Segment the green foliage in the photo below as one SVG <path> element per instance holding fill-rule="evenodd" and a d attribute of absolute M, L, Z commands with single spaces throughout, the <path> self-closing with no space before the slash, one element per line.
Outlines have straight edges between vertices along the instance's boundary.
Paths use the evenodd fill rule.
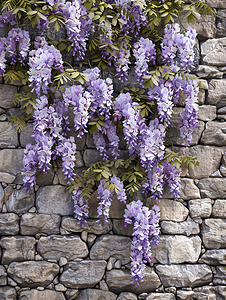
<path fill-rule="evenodd" d="M 163 162 L 165 162 L 165 161 L 171 164 L 172 166 L 173 164 L 179 169 L 181 165 L 181 164 L 185 164 L 189 167 L 188 168 L 194 169 L 194 168 L 196 165 L 199 166 L 199 163 L 196 157 L 186 156 L 181 155 L 172 151 L 168 149 L 166 149 L 166 153 L 164 157 Z"/>

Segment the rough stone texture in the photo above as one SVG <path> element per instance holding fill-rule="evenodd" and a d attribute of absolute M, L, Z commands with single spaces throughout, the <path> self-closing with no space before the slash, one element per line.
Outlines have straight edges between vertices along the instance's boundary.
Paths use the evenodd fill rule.
<path fill-rule="evenodd" d="M 72 215 L 74 210 L 73 205 L 73 203 L 71 195 L 66 191 L 65 192 L 65 187 L 64 187 L 60 185 L 57 185 L 53 186 L 48 186 L 39 188 L 39 189 L 36 196 L 36 203 L 37 211 L 40 213 L 51 214 L 68 215 Z"/>
<path fill-rule="evenodd" d="M 116 300 L 117 296 L 117 295 L 111 292 L 94 289 L 85 289 L 80 291 L 78 297 L 77 296 L 76 300 Z"/>
<path fill-rule="evenodd" d="M 17 294 L 15 289 L 11 287 L 7 286 L 3 287 L 0 287 L 0 299 L 3 300 L 16 300 Z"/>
<path fill-rule="evenodd" d="M 50 215 L 44 214 L 28 213 L 21 215 L 21 221 L 20 226 L 22 235 L 35 235 L 36 233 L 57 234 L 59 233 L 59 229 L 61 218 L 59 215 L 56 215 L 52 214 Z"/>
<path fill-rule="evenodd" d="M 14 262 L 10 264 L 8 269 L 7 272 L 10 277 L 22 287 L 27 287 L 27 286 L 31 287 L 46 286 L 51 282 L 58 273 L 59 271 L 59 267 L 57 264 L 44 261 L 28 261 L 26 262 Z"/>
<path fill-rule="evenodd" d="M 105 234 L 109 232 L 112 228 L 112 224 L 111 220 L 108 220 L 108 222 L 104 222 L 102 219 L 98 224 L 96 221 L 96 219 L 86 219 L 87 223 L 83 224 L 78 224 L 78 220 L 74 219 L 76 218 L 68 217 L 63 217 L 62 220 L 61 227 L 68 231 L 69 232 L 80 232 L 85 231 L 89 233 L 98 234 Z"/>
<path fill-rule="evenodd" d="M 13 213 L 0 213 L 0 235 L 15 235 L 19 233 L 19 219 L 18 215 L 17 215 Z"/>
<path fill-rule="evenodd" d="M 13 175 L 8 173 L 2 172 L 0 172 L 0 182 L 4 182 L 8 184 L 14 183 L 12 182 L 15 180 L 16 176 Z"/>
<path fill-rule="evenodd" d="M 125 205 L 120 201 L 118 199 L 115 193 L 112 198 L 112 200 L 109 213 L 109 217 L 112 218 L 123 218 L 124 216 Z M 96 190 L 91 196 L 89 200 L 89 217 L 92 218 L 97 218 L 98 213 L 97 212 L 97 208 L 99 204 L 99 199 L 97 199 L 98 195 L 98 193 Z"/>
<path fill-rule="evenodd" d="M 216 21 L 217 37 L 221 38 L 226 36 L 226 9 L 219 9 L 217 12 Z"/>
<path fill-rule="evenodd" d="M 215 119 L 216 119 L 216 106 L 203 105 L 199 107 L 199 109 L 198 116 L 199 120 L 206 121 L 211 121 Z"/>
<path fill-rule="evenodd" d="M 226 286 L 202 286 L 204 287 L 195 288 L 194 291 L 194 300 L 224 300 L 226 296 Z"/>
<path fill-rule="evenodd" d="M 19 189 L 21 190 L 14 189 L 11 195 L 7 201 L 6 203 L 6 207 L 8 212 L 22 213 L 26 213 L 30 208 L 34 206 L 35 199 L 35 195 L 33 191 L 30 191 L 29 193 L 23 188 Z"/>
<path fill-rule="evenodd" d="M 41 291 L 33 289 L 33 290 L 26 291 L 22 291 L 19 297 L 19 300 L 45 300 L 49 299 L 54 300 L 64 300 L 66 299 L 63 294 L 63 293 L 50 290 Z"/>
<path fill-rule="evenodd" d="M 225 197 L 226 189 L 226 178 L 205 178 L 199 180 L 198 187 L 199 187 L 202 198 L 208 198 L 212 199 L 223 198 Z"/>
<path fill-rule="evenodd" d="M 178 290 L 177 293 L 177 299 L 180 300 L 193 300 L 194 293 L 195 292 L 191 291 Z"/>
<path fill-rule="evenodd" d="M 216 122 L 210 121 L 206 124 L 206 128 L 203 134 L 201 141 L 202 144 L 208 145 L 221 146 L 225 146 L 226 144 L 226 140 L 225 142 L 226 136 L 226 127 L 224 123 L 225 122 Z"/>
<path fill-rule="evenodd" d="M 224 79 L 218 80 L 220 79 L 212 79 L 211 81 L 210 79 L 209 85 L 208 96 L 207 94 L 206 104 L 218 106 L 216 107 L 220 108 L 226 105 L 226 80 Z"/>
<path fill-rule="evenodd" d="M 17 147 L 19 144 L 17 133 L 16 129 L 11 125 L 7 122 L 0 122 L 0 148 Z"/>
<path fill-rule="evenodd" d="M 222 156 L 222 152 L 221 149 L 215 147 L 209 146 L 198 145 L 196 146 L 187 148 L 183 147 L 183 148 L 176 147 L 175 146 L 174 151 L 182 155 L 186 155 L 194 157 L 196 157 L 199 162 L 199 166 L 195 166 L 194 169 L 189 168 L 188 170 L 187 166 L 183 166 L 183 172 L 189 176 L 190 178 L 194 178 L 198 179 L 211 176 L 212 174 L 218 170 L 221 160 Z M 208 160 L 208 164 L 207 165 L 206 160 Z"/>
<path fill-rule="evenodd" d="M 214 275 L 213 281 L 214 285 L 226 285 L 226 270 L 225 266 L 216 266 L 214 272 L 213 271 Z"/>
<path fill-rule="evenodd" d="M 124 219 L 113 219 L 113 231 L 115 234 L 127 236 L 132 236 L 133 230 L 133 226 L 132 224 L 127 226 L 128 227 L 124 227 Z"/>
<path fill-rule="evenodd" d="M 202 2 L 204 2 L 210 6 L 210 7 L 217 8 L 226 8 L 226 0 L 205 0 Z"/>
<path fill-rule="evenodd" d="M 21 147 L 25 148 L 27 144 L 31 143 L 32 144 L 36 143 L 35 142 L 35 139 L 31 137 L 31 136 L 33 132 L 33 124 L 31 123 L 27 123 L 25 129 L 21 131 L 20 136 L 20 143 Z"/>
<path fill-rule="evenodd" d="M 156 266 L 156 270 L 159 276 L 164 287 L 172 286 L 177 287 L 195 287 L 201 285 L 208 284 L 212 279 L 212 275 L 211 268 L 208 266 L 204 264 L 199 264 L 201 265 L 158 265 Z"/>
<path fill-rule="evenodd" d="M 6 270 L 4 266 L 0 266 L 0 286 L 3 286 L 7 284 L 7 275 Z"/>
<path fill-rule="evenodd" d="M 42 173 L 44 172 L 40 169 L 38 169 L 36 179 L 36 184 L 40 186 L 44 186 L 53 184 L 54 175 L 55 175 L 52 165 L 49 170 L 48 169 L 47 173 Z"/>
<path fill-rule="evenodd" d="M 209 78 L 223 78 L 223 72 L 220 72 L 217 68 L 217 67 L 210 66 L 204 65 L 199 65 L 197 69 L 195 71 L 198 77 Z"/>
<path fill-rule="evenodd" d="M 15 175 L 16 176 L 21 173 L 22 167 L 23 169 L 23 164 L 24 150 L 22 149 L 5 149 L 0 151 L 0 172 L 4 172 Z"/>
<path fill-rule="evenodd" d="M 1 108 L 8 109 L 12 107 L 12 99 L 15 94 L 16 92 L 17 94 L 17 88 L 15 86 L 3 84 L 0 84 L 0 106 Z"/>
<path fill-rule="evenodd" d="M 145 267 L 144 272 L 143 282 L 137 287 L 133 284 L 131 284 L 131 274 L 129 270 L 115 270 L 107 271 L 106 274 L 106 281 L 108 285 L 110 290 L 117 293 L 128 291 L 128 292 L 132 292 L 136 294 L 141 294 L 139 293 L 147 292 L 148 293 L 153 291 L 161 285 L 161 283 L 157 275 L 154 271 L 154 268 L 149 267 Z"/>
<path fill-rule="evenodd" d="M 184 200 L 188 200 L 196 198 L 201 198 L 200 196 L 200 192 L 198 188 L 194 183 L 193 179 L 186 178 L 182 178 L 181 181 L 181 188 L 179 197 L 183 199 Z"/>
<path fill-rule="evenodd" d="M 178 234 L 182 234 L 188 236 L 195 234 L 197 234 L 200 232 L 199 225 L 195 222 L 188 216 L 188 218 L 186 221 L 182 222 L 163 221 L 161 223 L 161 231 L 165 234 L 174 234 L 172 235 Z"/>
<path fill-rule="evenodd" d="M 2 262 L 3 265 L 7 265 L 11 263 L 12 262 L 16 261 L 18 262 L 28 260 L 34 260 L 35 252 L 35 244 L 36 242 L 34 237 L 23 237 L 17 236 L 15 237 L 3 237 L 0 241 L 0 245 L 3 249 Z"/>
<path fill-rule="evenodd" d="M 210 218 L 212 219 L 205 219 L 203 223 L 202 222 L 202 227 L 201 231 L 203 238 L 203 242 L 205 247 L 211 249 L 217 249 L 226 247 L 226 220 L 224 219 L 214 219 Z"/>
<path fill-rule="evenodd" d="M 161 235 L 159 239 L 159 243 L 155 248 L 154 246 L 152 250 L 153 256 L 153 263 L 169 264 L 190 263 L 197 263 L 198 259 L 201 252 L 201 239 L 197 236 L 193 237 L 177 236 L 179 235 L 171 236 Z"/>
<path fill-rule="evenodd" d="M 209 265 L 222 265 L 220 264 L 226 265 L 226 249 L 221 249 L 219 250 L 208 250 L 203 254 L 199 260 L 199 263 L 205 263 Z"/>
<path fill-rule="evenodd" d="M 213 210 L 212 213 L 213 217 L 226 218 L 226 200 L 216 200 L 213 206 Z"/>
<path fill-rule="evenodd" d="M 208 40 L 202 43 L 201 46 L 201 53 L 203 65 L 204 64 L 216 66 L 224 66 L 226 61 L 225 56 L 226 52 L 225 47 L 226 42 L 226 38 L 220 38 L 218 39 L 214 39 Z"/>
<path fill-rule="evenodd" d="M 64 271 L 60 277 L 60 281 L 67 287 L 74 288 L 85 288 L 94 287 L 102 278 L 105 272 L 106 265 L 107 265 L 106 261 L 102 260 L 96 261 L 91 261 L 85 260 L 87 261 L 75 262 L 71 262 L 66 266 Z"/>
<path fill-rule="evenodd" d="M 38 242 L 37 249 L 37 250 L 44 259 L 55 259 L 59 261 L 60 257 L 64 257 L 68 259 L 69 260 L 73 260 L 77 258 L 83 258 L 87 256 L 88 254 L 88 250 L 86 244 L 81 240 L 79 236 L 66 236 L 50 235 L 52 236 L 45 237 L 41 237 Z"/>
<path fill-rule="evenodd" d="M 175 295 L 171 293 L 151 293 L 144 299 L 147 300 L 176 300 Z"/>
<path fill-rule="evenodd" d="M 154 205 L 158 205 L 160 209 L 160 220 L 163 221 L 163 220 L 170 221 L 180 222 L 185 221 L 189 213 L 188 209 L 181 203 L 173 200 L 165 199 L 161 199 L 161 201 L 159 202 L 153 199 L 149 198 L 146 201 L 146 205 L 151 209 Z"/>
<path fill-rule="evenodd" d="M 180 113 L 182 112 L 183 108 L 179 107 L 174 107 L 173 110 L 173 115 L 174 117 L 171 122 L 171 126 L 169 130 L 167 132 L 167 136 L 169 136 L 171 140 L 170 141 L 167 137 L 166 140 L 166 144 L 167 142 L 170 146 L 172 142 L 173 144 L 174 145 L 182 145 L 186 143 L 186 141 L 181 138 L 180 135 L 180 126 L 179 128 L 180 120 L 179 122 Z M 194 131 L 192 135 L 192 141 L 191 145 L 197 145 L 202 133 L 204 129 L 204 123 L 203 121 L 199 121 L 199 126 L 196 130 L 195 128 Z"/>
<path fill-rule="evenodd" d="M 119 298 L 118 296 L 117 300 L 136 300 L 138 299 L 136 295 L 132 293 L 128 292 L 122 292 L 124 293 L 120 293 Z"/>
<path fill-rule="evenodd" d="M 188 202 L 190 214 L 192 218 L 198 218 L 196 217 L 206 218 L 210 217 L 212 210 L 212 208 L 211 199 L 207 198 L 203 199 L 199 199 L 191 200 Z"/>
<path fill-rule="evenodd" d="M 129 262 L 130 261 L 130 257 L 131 239 L 128 237 L 108 235 L 103 235 L 97 239 L 95 243 L 92 247 L 90 253 L 90 259 L 95 260 L 105 259 L 106 261 L 109 257 L 113 257 L 117 259 L 120 259 L 121 262 L 125 264 Z"/>

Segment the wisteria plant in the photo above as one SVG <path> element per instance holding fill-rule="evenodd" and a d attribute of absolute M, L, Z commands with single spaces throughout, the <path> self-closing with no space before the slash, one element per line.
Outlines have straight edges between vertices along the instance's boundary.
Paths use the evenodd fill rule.
<path fill-rule="evenodd" d="M 199 89 L 197 80 L 189 74 L 194 67 L 194 49 L 196 41 L 196 31 L 189 25 L 186 30 L 181 24 L 184 17 L 193 25 L 201 13 L 214 13 L 207 5 L 197 0 L 187 5 L 183 0 L 154 1 L 86 0 L 2 0 L 0 6 L 0 27 L 4 26 L 7 30 L 5 37 L 0 38 L 0 73 L 6 84 L 19 79 L 24 86 L 22 91 L 15 95 L 13 104 L 21 104 L 22 112 L 21 116 L 12 116 L 10 121 L 19 131 L 23 129 L 27 119 L 32 118 L 34 123 L 33 137 L 36 144 L 28 144 L 25 149 L 23 174 L 25 188 L 29 191 L 36 183 L 37 168 L 42 169 L 44 173 L 51 167 L 52 160 L 62 158 L 62 169 L 74 202 L 74 214 L 80 223 L 84 223 L 89 214 L 88 209 L 88 201 L 92 193 L 97 190 L 99 202 L 98 217 L 108 221 L 113 194 L 117 195 L 118 200 L 126 205 L 125 216 L 125 225 L 134 224 L 131 252 L 131 266 L 132 282 L 142 282 L 144 265 L 152 260 L 151 245 L 158 245 L 160 209 L 156 206 L 151 209 L 145 206 L 141 200 L 134 200 L 134 194 L 142 192 L 145 197 L 152 197 L 159 201 L 162 197 L 164 185 L 169 184 L 171 194 L 177 201 L 179 197 L 180 181 L 179 165 L 185 162 L 190 168 L 197 164 L 196 158 L 179 156 L 168 148 L 165 141 L 172 119 L 173 107 L 177 104 L 180 94 L 184 92 L 186 103 L 180 117 L 180 133 L 188 147 L 191 143 L 193 128 L 198 127 L 198 110 L 197 97 Z M 68 113 L 71 108 L 74 114 L 74 127 L 78 137 L 91 133 L 96 147 L 103 159 L 86 170 L 79 176 L 75 174 L 75 159 L 76 145 L 75 140 L 70 134 Z M 120 94 L 115 94 L 112 79 L 104 77 L 102 71 L 108 66 L 114 68 L 116 78 L 125 85 Z M 130 65 L 134 67 L 137 82 L 130 90 L 124 83 L 129 79 Z M 120 135 L 126 141 L 128 154 L 128 159 L 120 159 Z M 53 31 L 62 31 L 66 35 L 64 39 L 55 40 L 46 34 L 49 28 Z M 65 83 L 69 84 L 57 100 L 51 92 L 51 85 L 60 89 Z M 74 61 L 73 67 L 63 60 L 67 53 L 71 53 Z M 41 33 L 34 38 L 30 35 L 32 27 Z"/>

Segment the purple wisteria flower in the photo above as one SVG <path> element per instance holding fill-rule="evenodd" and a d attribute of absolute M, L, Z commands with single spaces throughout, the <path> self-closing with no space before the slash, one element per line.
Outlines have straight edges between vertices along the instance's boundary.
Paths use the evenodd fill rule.
<path fill-rule="evenodd" d="M 4 76 L 5 71 L 6 67 L 6 61 L 5 54 L 6 56 L 5 46 L 4 44 L 0 42 L 0 76 Z"/>
<path fill-rule="evenodd" d="M 100 180 L 100 183 L 97 190 L 99 196 L 97 198 L 100 200 L 99 205 L 97 210 L 98 212 L 98 216 L 96 217 L 103 217 L 104 222 L 108 222 L 110 206 L 111 206 L 112 198 L 114 191 L 110 191 L 110 189 L 108 189 L 108 187 L 110 183 L 106 184 L 106 181 Z"/>
<path fill-rule="evenodd" d="M 117 177 L 114 174 L 111 178 L 111 183 L 113 183 L 117 188 L 117 192 L 116 192 L 118 200 L 119 200 L 125 204 L 126 204 L 126 202 L 127 198 L 126 193 L 123 182 Z"/>
<path fill-rule="evenodd" d="M 84 200 L 84 199 L 81 195 L 81 190 L 77 189 L 73 191 L 73 193 L 72 197 L 74 201 L 74 208 L 75 218 L 79 221 L 78 224 L 82 223 L 87 223 L 86 218 L 88 218 L 88 212 L 89 214 L 88 207 L 88 200 Z"/>

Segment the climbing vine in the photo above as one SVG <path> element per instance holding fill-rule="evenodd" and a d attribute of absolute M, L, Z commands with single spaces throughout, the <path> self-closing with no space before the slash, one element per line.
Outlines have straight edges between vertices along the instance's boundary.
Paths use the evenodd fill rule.
<path fill-rule="evenodd" d="M 171 195 L 177 200 L 179 196 L 179 168 L 182 162 L 192 168 L 199 162 L 194 158 L 181 156 L 168 149 L 165 140 L 172 118 L 173 108 L 177 103 L 182 92 L 186 97 L 186 102 L 180 118 L 180 131 L 186 145 L 191 145 L 193 128 L 198 127 L 198 110 L 197 97 L 199 89 L 197 80 L 189 74 L 194 66 L 194 49 L 196 41 L 196 31 L 190 26 L 186 29 L 181 25 L 184 18 L 189 23 L 194 24 L 201 14 L 215 14 L 207 5 L 198 0 L 186 5 L 183 0 L 156 1 L 134 0 L 130 1 L 116 0 L 91 0 L 85 1 L 75 0 L 69 1 L 61 0 L 3 0 L 0 5 L 0 26 L 7 28 L 7 34 L 0 39 L 0 73 L 6 84 L 19 79 L 24 86 L 23 91 L 14 95 L 13 105 L 21 105 L 22 113 L 18 116 L 12 116 L 10 122 L 20 131 L 25 127 L 27 118 L 33 118 L 34 122 L 33 136 L 35 140 L 35 145 L 28 144 L 25 149 L 23 174 L 25 189 L 30 190 L 36 183 L 37 167 L 46 172 L 50 169 L 52 160 L 62 158 L 62 170 L 68 183 L 68 188 L 74 200 L 75 216 L 80 222 L 85 222 L 88 215 L 88 201 L 92 193 L 97 189 L 99 202 L 98 217 L 108 220 L 113 193 L 126 205 L 125 216 L 125 226 L 134 223 L 133 239 L 131 249 L 131 265 L 132 281 L 138 284 L 143 277 L 144 264 L 152 259 L 151 244 L 157 245 L 159 232 L 159 209 L 155 205 L 151 211 L 139 200 L 133 202 L 133 194 L 141 191 L 147 196 L 153 197 L 158 200 L 162 199 L 164 185 L 169 184 Z M 74 138 L 70 136 L 68 116 L 70 108 L 74 113 L 74 126 L 79 138 L 90 131 L 96 147 L 103 159 L 86 170 L 79 176 L 75 174 L 75 156 L 76 146 Z M 136 87 L 129 88 L 125 86 L 119 95 L 115 94 L 112 79 L 102 77 L 102 71 L 108 66 L 114 67 L 115 75 L 122 84 L 126 82 L 133 66 L 137 82 Z M 120 159 L 119 134 L 123 134 L 129 155 L 127 159 Z M 57 100 L 50 91 L 51 85 L 63 91 L 63 96 Z M 47 34 L 48 30 L 61 32 L 66 36 L 56 40 Z M 62 59 L 71 53 L 74 61 L 73 66 Z M 32 30 L 36 30 L 40 33 L 33 39 Z M 66 82 L 69 86 L 65 89 Z"/>

